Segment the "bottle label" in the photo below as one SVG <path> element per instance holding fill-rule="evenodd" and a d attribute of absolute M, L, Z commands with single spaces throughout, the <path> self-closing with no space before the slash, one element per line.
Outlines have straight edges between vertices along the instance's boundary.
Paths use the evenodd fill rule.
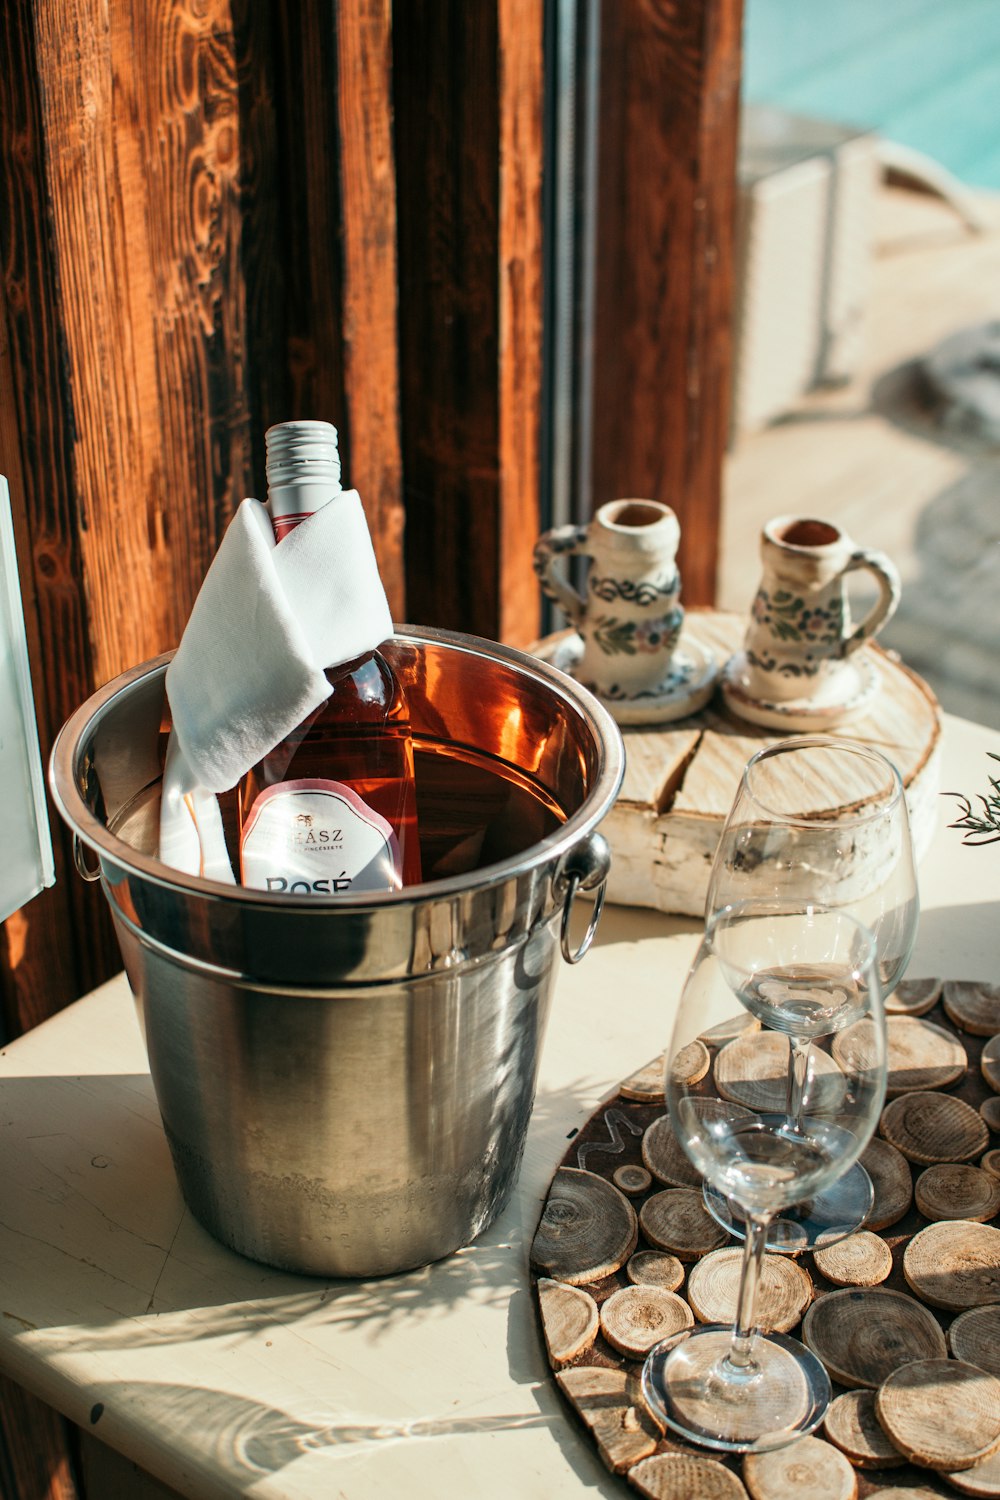
<path fill-rule="evenodd" d="M 240 841 L 242 884 L 248 888 L 299 896 L 328 896 L 398 889 L 402 883 L 402 863 L 398 842 L 391 825 L 348 786 L 334 781 L 308 779 L 282 783 L 266 789 L 255 799 Z"/>

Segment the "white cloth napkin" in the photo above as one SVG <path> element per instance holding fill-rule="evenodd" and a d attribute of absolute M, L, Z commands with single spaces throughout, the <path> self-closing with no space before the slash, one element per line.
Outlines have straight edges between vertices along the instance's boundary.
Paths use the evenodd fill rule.
<path fill-rule="evenodd" d="M 161 801 L 161 860 L 183 870 L 217 879 L 233 879 L 213 793 L 225 791 L 325 700 L 332 692 L 323 670 L 373 650 L 392 633 L 392 621 L 358 492 L 340 492 L 276 544 L 267 508 L 253 498 L 242 502 L 206 575 L 176 653 L 165 676 L 173 723 Z"/>

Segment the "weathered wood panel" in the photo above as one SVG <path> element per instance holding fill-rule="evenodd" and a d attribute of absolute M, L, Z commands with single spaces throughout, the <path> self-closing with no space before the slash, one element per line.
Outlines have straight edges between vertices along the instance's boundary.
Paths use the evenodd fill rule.
<path fill-rule="evenodd" d="M 593 504 L 628 495 L 652 498 L 674 507 L 682 525 L 680 562 L 686 603 L 711 603 L 714 598 L 722 466 L 729 414 L 733 238 L 742 0 L 679 4 L 674 0 L 619 0 L 602 8 L 597 268 L 594 391 Z"/>
<path fill-rule="evenodd" d="M 459 0 L 404 0 L 393 9 L 399 231 L 400 339 L 408 609 L 413 620 L 526 643 L 538 632 L 539 605 L 530 569 L 531 546 L 540 529 L 537 464 L 541 370 L 541 218 L 542 0 L 513 0 L 470 7 Z"/>

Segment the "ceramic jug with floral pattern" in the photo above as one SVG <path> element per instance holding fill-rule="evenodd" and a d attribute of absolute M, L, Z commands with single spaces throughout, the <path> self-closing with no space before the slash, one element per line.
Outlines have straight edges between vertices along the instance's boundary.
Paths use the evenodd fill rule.
<path fill-rule="evenodd" d="M 561 606 L 582 640 L 582 655 L 573 671 L 578 681 L 601 696 L 616 701 L 654 692 L 668 677 L 685 615 L 680 604 L 680 579 L 676 557 L 681 532 L 676 515 L 668 506 L 646 499 L 619 499 L 602 505 L 587 526 L 563 526 L 544 533 L 534 547 L 534 567 L 544 592 Z M 590 558 L 585 599 L 558 570 L 559 559 L 580 553 Z"/>
<path fill-rule="evenodd" d="M 893 562 L 883 553 L 858 547 L 843 530 L 826 520 L 786 516 L 775 518 L 764 527 L 761 540 L 762 578 L 752 606 L 742 661 L 742 688 L 752 698 L 780 704 L 797 699 L 835 704 L 857 692 L 847 670 L 848 659 L 890 619 L 900 599 L 900 579 Z M 858 625 L 852 623 L 845 584 L 848 575 L 855 570 L 868 570 L 878 585 L 878 599 Z"/>

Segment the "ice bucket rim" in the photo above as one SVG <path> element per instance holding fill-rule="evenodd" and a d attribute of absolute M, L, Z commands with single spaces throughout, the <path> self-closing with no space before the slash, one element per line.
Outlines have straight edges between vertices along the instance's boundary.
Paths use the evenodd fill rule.
<path fill-rule="evenodd" d="M 490 657 L 540 680 L 573 712 L 584 719 L 592 734 L 598 757 L 595 779 L 583 802 L 558 829 L 520 853 L 472 872 L 407 886 L 397 891 L 330 897 L 299 897 L 263 892 L 185 874 L 140 851 L 117 837 L 89 808 L 79 790 L 80 751 L 95 724 L 140 681 L 164 673 L 175 651 L 168 651 L 125 670 L 99 688 L 69 716 L 56 737 L 49 761 L 49 787 L 59 814 L 79 840 L 98 854 L 103 872 L 105 859 L 121 870 L 168 889 L 189 891 L 207 897 L 270 909 L 311 911 L 344 909 L 373 911 L 426 899 L 446 899 L 469 890 L 501 885 L 538 865 L 558 865 L 612 808 L 624 776 L 625 750 L 619 726 L 611 714 L 589 690 L 555 666 L 521 650 L 471 634 L 396 623 L 391 639 L 405 643 L 429 643 Z"/>

